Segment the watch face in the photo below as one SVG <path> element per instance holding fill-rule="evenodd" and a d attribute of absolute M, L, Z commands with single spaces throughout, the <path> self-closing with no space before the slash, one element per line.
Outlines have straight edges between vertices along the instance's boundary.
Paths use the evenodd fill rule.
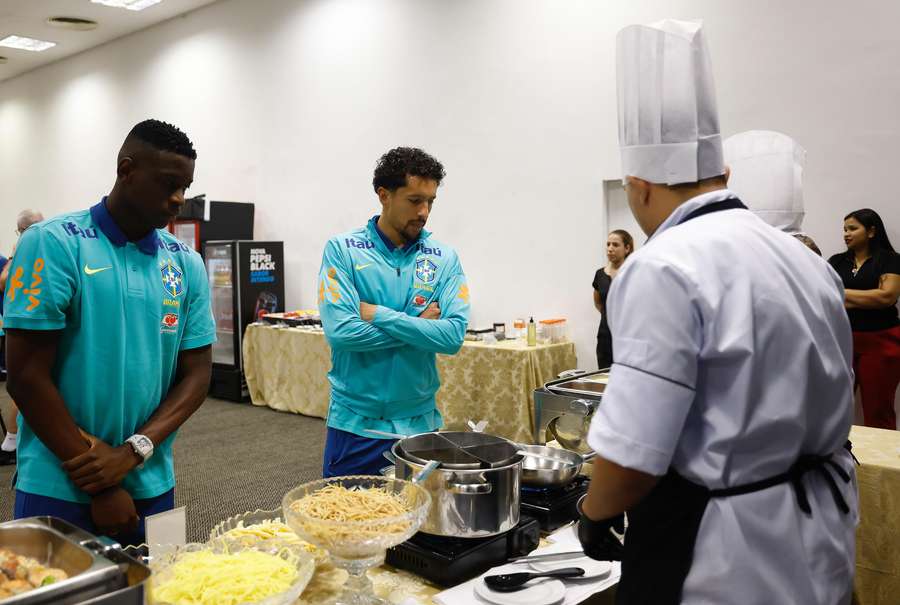
<path fill-rule="evenodd" d="M 142 436 L 137 439 L 137 442 L 140 448 L 146 450 L 153 448 L 152 444 L 148 438 Z"/>

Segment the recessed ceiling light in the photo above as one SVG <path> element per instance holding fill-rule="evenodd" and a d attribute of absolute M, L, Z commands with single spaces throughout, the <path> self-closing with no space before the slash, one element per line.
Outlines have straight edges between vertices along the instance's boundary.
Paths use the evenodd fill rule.
<path fill-rule="evenodd" d="M 48 49 L 54 47 L 57 43 L 20 36 L 10 35 L 0 41 L 0 46 L 17 49 L 36 52 L 40 52 Z"/>
<path fill-rule="evenodd" d="M 46 23 L 51 26 L 57 28 L 80 31 L 86 31 L 95 29 L 98 27 L 98 23 L 92 20 L 75 17 L 57 16 L 59 17 L 51 17 L 46 20 Z"/>
<path fill-rule="evenodd" d="M 123 8 L 134 11 L 138 11 L 143 10 L 153 5 L 158 4 L 162 0 L 90 0 L 94 3 L 112 7 Z"/>

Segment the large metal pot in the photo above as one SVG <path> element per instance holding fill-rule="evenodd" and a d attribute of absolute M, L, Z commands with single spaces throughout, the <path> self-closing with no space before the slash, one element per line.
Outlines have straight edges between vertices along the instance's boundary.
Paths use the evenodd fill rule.
<path fill-rule="evenodd" d="M 506 532 L 518 524 L 520 502 L 519 497 L 522 456 L 514 455 L 507 460 L 485 461 L 478 469 L 438 467 L 422 484 L 432 496 L 432 507 L 420 530 L 426 533 L 441 536 L 469 538 L 486 537 Z M 404 448 L 404 443 L 419 436 L 413 436 L 393 444 L 392 452 L 396 458 L 395 476 L 400 479 L 409 479 L 425 466 L 409 457 Z M 493 451 L 500 438 L 483 434 L 484 442 Z M 465 448 L 476 446 L 479 438 L 466 437 Z M 510 442 L 504 440 L 514 452 L 518 448 Z M 422 451 L 412 446 L 411 451 Z"/>

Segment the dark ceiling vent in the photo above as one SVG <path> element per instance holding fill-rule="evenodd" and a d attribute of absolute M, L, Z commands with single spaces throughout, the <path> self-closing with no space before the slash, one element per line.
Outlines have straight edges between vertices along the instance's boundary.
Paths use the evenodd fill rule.
<path fill-rule="evenodd" d="M 46 23 L 51 26 L 57 28 L 79 31 L 85 31 L 92 30 L 98 27 L 98 23 L 92 20 L 74 17 L 59 16 L 57 17 L 51 17 L 46 20 Z"/>

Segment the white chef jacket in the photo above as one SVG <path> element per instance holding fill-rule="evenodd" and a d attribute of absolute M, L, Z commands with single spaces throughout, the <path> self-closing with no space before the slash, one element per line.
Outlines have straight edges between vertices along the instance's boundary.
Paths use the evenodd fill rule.
<path fill-rule="evenodd" d="M 712 489 L 742 485 L 783 473 L 803 454 L 835 454 L 835 460 L 854 478 L 849 485 L 834 476 L 852 512 L 842 515 L 822 477 L 816 471 L 803 477 L 813 514 L 805 516 L 789 483 L 745 495 L 710 499 L 699 528 L 692 565 L 683 588 L 683 604 L 829 604 L 850 602 L 855 554 L 854 529 L 859 516 L 854 465 L 844 449 L 852 420 L 852 335 L 844 307 L 842 281 L 827 263 L 794 238 L 769 226 L 749 211 L 738 209 L 709 213 L 679 225 L 692 210 L 735 196 L 726 189 L 697 196 L 678 207 L 643 247 L 631 255 L 613 282 L 608 301 L 615 355 L 608 386 L 590 429 L 588 443 L 602 457 L 620 465 L 655 475 L 664 475 L 670 467 L 689 480 Z"/>

